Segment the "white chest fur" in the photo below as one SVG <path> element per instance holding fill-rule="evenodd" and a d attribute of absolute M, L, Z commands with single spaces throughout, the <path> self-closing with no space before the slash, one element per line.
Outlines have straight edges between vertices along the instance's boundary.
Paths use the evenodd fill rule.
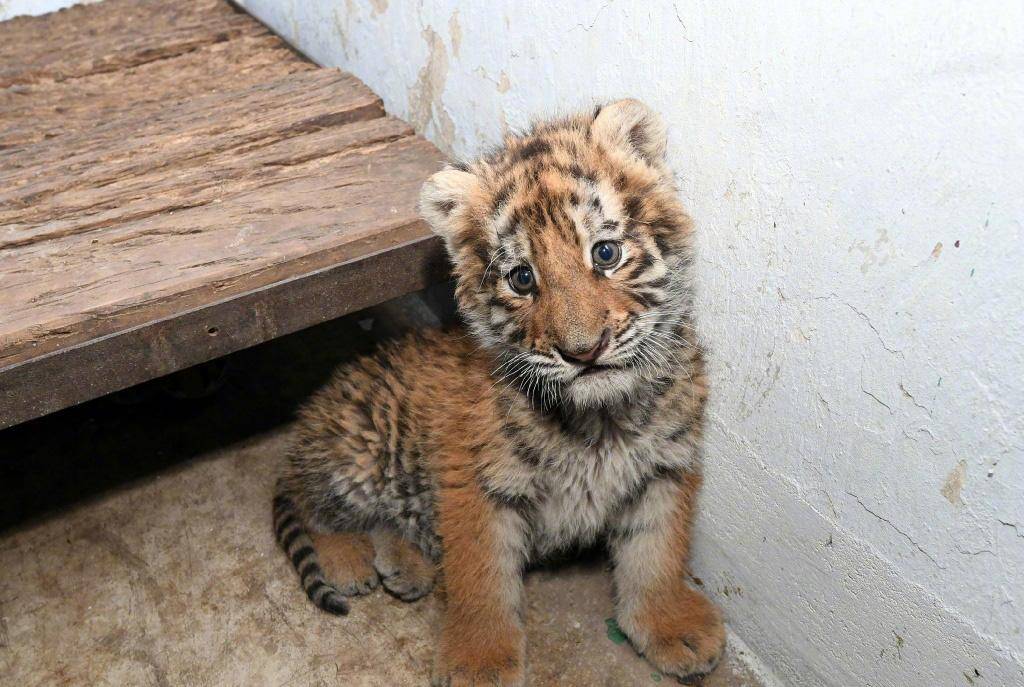
<path fill-rule="evenodd" d="M 610 520 L 619 513 L 623 505 L 655 471 L 659 464 L 671 463 L 680 464 L 680 456 L 665 455 L 665 450 L 649 438 L 642 437 L 629 441 L 616 441 L 593 447 L 567 445 L 554 455 L 548 454 L 544 465 L 535 477 L 539 497 L 533 525 L 532 539 L 535 551 L 542 555 L 568 547 L 589 545 L 607 529 Z"/>

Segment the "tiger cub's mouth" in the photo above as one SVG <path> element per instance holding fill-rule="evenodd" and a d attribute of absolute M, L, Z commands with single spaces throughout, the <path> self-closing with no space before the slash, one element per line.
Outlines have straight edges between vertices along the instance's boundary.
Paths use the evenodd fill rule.
<path fill-rule="evenodd" d="M 577 375 L 577 378 L 582 377 L 596 375 L 612 371 L 622 369 L 618 366 L 612 365 L 594 364 L 583 368 Z"/>

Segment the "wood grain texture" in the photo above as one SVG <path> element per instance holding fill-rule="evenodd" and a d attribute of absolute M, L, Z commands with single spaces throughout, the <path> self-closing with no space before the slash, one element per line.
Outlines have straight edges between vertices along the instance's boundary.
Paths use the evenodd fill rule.
<path fill-rule="evenodd" d="M 60 136 L 93 128 L 129 113 L 139 117 L 152 116 L 166 107 L 199 95 L 247 87 L 296 72 L 317 69 L 314 65 L 301 59 L 275 36 L 268 33 L 209 44 L 174 58 L 153 61 L 113 72 L 104 72 L 61 81 L 45 80 L 11 86 L 0 90 L 0 150 L 44 140 L 52 142 Z M 151 88 L 154 83 L 160 83 L 160 89 Z"/>
<path fill-rule="evenodd" d="M 440 247 L 415 212 L 421 182 L 441 164 L 441 154 L 402 122 L 386 116 L 379 98 L 351 75 L 310 65 L 252 19 L 221 2 L 164 3 L 147 0 L 108 0 L 49 15 L 0 23 L 0 427 L 139 382 L 422 287 L 443 275 Z M 343 288 L 331 303 L 322 298 L 303 301 L 303 310 L 262 318 L 250 311 L 261 303 L 286 302 L 302 290 L 301 280 L 326 272 Z M 204 328 L 199 339 L 174 330 L 211 306 L 229 324 L 212 347 Z M 381 257 L 399 250 L 404 264 Z M 154 348 L 153 325 L 159 322 L 160 346 Z M 171 341 L 192 351 L 167 350 Z M 258 326 L 242 326 L 249 315 Z"/>
<path fill-rule="evenodd" d="M 106 0 L 103 7 L 81 5 L 40 17 L 19 17 L 0 24 L 0 87 L 50 80 L 60 81 L 106 72 L 111 72 L 188 53 L 207 45 L 249 35 L 266 34 L 266 29 L 250 17 L 220 0 Z"/>
<path fill-rule="evenodd" d="M 449 266 L 441 244 L 434 239 L 419 237 L 399 244 L 395 235 L 384 235 L 363 245 L 369 252 L 310 273 L 304 273 L 219 300 L 120 331 L 0 369 L 0 429 L 7 427 L 287 334 L 382 302 L 400 294 L 418 290 L 444 279 Z M 409 228 L 408 235 L 418 234 L 417 228 Z"/>

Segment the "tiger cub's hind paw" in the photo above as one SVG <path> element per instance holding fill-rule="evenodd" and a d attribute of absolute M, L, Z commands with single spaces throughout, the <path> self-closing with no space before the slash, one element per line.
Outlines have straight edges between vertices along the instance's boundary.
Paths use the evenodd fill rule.
<path fill-rule="evenodd" d="M 380 582 L 379 576 L 373 565 L 373 547 L 369 539 L 365 534 L 351 533 L 311 534 L 315 549 L 318 553 L 326 576 L 342 595 L 349 596 L 358 596 L 367 594 L 376 589 Z"/>

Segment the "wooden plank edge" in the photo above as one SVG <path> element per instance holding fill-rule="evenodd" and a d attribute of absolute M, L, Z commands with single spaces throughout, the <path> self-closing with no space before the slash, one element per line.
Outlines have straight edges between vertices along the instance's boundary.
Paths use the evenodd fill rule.
<path fill-rule="evenodd" d="M 445 278 L 449 269 L 442 243 L 436 237 L 427 236 L 301 275 L 285 279 L 165 318 L 159 319 L 0 369 L 0 429 L 18 424 L 347 314 L 426 287 Z"/>

